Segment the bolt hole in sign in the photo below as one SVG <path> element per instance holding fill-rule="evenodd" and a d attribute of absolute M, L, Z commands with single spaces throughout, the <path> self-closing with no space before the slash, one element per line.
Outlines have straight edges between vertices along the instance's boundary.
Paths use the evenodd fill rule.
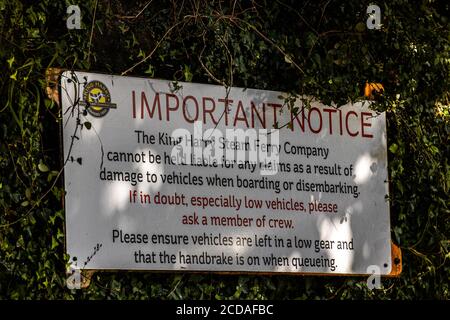
<path fill-rule="evenodd" d="M 272 91 L 237 88 L 226 89 L 220 86 L 68 71 L 61 75 L 62 128 L 63 132 L 67 250 L 73 268 L 94 269 L 287 273 L 368 274 L 371 266 L 378 266 L 381 274 L 389 274 L 392 266 L 388 194 L 387 156 L 385 114 L 369 110 L 369 102 L 360 102 L 339 107 L 324 105 L 310 99 L 298 99 L 292 104 L 288 104 L 287 94 Z"/>

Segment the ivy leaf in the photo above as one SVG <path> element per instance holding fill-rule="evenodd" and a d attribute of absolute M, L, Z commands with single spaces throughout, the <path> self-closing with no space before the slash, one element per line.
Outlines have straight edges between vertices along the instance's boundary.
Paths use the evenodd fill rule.
<path fill-rule="evenodd" d="M 148 69 L 144 72 L 147 74 L 149 74 L 150 77 L 153 77 L 154 75 L 154 69 L 152 65 L 149 65 Z"/>
<path fill-rule="evenodd" d="M 42 172 L 48 172 L 49 170 L 49 169 L 41 160 L 38 165 L 38 169 Z"/>
<path fill-rule="evenodd" d="M 90 130 L 92 126 L 90 122 L 84 122 L 84 127 L 85 125 L 86 129 Z"/>
<path fill-rule="evenodd" d="M 9 64 L 9 68 L 12 68 L 12 66 L 15 60 L 15 58 L 13 55 L 11 58 L 7 60 L 8 64 Z"/>
<path fill-rule="evenodd" d="M 54 238 L 56 237 L 52 237 L 52 242 L 51 249 L 53 249 L 57 247 L 58 245 L 58 243 L 56 239 Z"/>
<path fill-rule="evenodd" d="M 394 154 L 396 153 L 398 149 L 398 145 L 394 143 L 389 147 L 389 150 Z"/>
<path fill-rule="evenodd" d="M 31 199 L 31 192 L 30 188 L 27 188 L 25 191 L 25 195 L 27 199 Z"/>
<path fill-rule="evenodd" d="M 10 75 L 10 78 L 16 81 L 17 81 L 17 69 L 14 74 Z"/>
<path fill-rule="evenodd" d="M 193 75 L 189 67 L 190 66 L 184 65 L 184 72 L 183 70 L 185 81 L 190 82 L 192 81 L 193 77 Z"/>

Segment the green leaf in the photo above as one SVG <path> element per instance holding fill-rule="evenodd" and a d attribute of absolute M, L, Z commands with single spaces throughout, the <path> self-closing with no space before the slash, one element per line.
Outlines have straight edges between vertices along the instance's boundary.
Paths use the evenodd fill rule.
<path fill-rule="evenodd" d="M 30 188 L 27 188 L 25 191 L 25 195 L 27 199 L 31 199 L 31 192 Z"/>
<path fill-rule="evenodd" d="M 15 58 L 13 55 L 11 58 L 7 60 L 8 63 L 10 68 L 12 68 L 12 66 L 15 60 Z"/>
<path fill-rule="evenodd" d="M 398 145 L 394 143 L 389 147 L 389 150 L 394 154 L 396 153 L 398 149 Z"/>
<path fill-rule="evenodd" d="M 56 237 L 52 237 L 52 242 L 51 249 L 53 249 L 57 247 L 58 245 L 58 241 L 54 238 Z"/>
<path fill-rule="evenodd" d="M 433 155 L 438 154 L 439 154 L 439 148 L 438 148 L 435 146 L 430 146 L 430 149 Z"/>
<path fill-rule="evenodd" d="M 90 130 L 92 126 L 90 122 L 86 121 L 85 123 L 84 121 L 84 127 L 85 125 L 86 129 Z"/>
<path fill-rule="evenodd" d="M 10 75 L 10 78 L 17 81 L 17 69 L 14 74 Z"/>
<path fill-rule="evenodd" d="M 155 76 L 154 75 L 155 70 L 154 69 L 152 65 L 149 65 L 148 69 L 144 72 L 149 75 L 151 77 Z"/>
<path fill-rule="evenodd" d="M 190 82 L 192 81 L 193 77 L 193 75 L 189 67 L 190 66 L 184 65 L 184 72 L 183 70 L 185 81 Z"/>
<path fill-rule="evenodd" d="M 41 172 L 48 172 L 49 170 L 49 168 L 41 161 L 40 163 L 39 161 L 38 168 Z"/>

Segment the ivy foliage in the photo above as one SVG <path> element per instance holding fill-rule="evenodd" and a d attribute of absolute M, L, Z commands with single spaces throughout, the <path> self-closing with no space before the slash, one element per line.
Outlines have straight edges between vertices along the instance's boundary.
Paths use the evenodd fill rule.
<path fill-rule="evenodd" d="M 395 299 L 432 298 L 449 299 L 449 248 L 450 124 L 449 97 L 450 39 L 449 6 L 447 1 L 424 0 L 411 2 L 405 0 L 375 1 L 381 9 L 382 30 L 366 29 L 366 10 L 371 1 L 302 1 L 286 0 L 236 1 L 226 0 L 146 1 L 89 0 L 83 1 L 56 1 L 0 0 L 0 298 L 25 299 L 270 299 Z M 392 238 L 403 251 L 403 275 L 396 279 L 383 279 L 383 290 L 369 290 L 363 277 L 315 277 L 239 275 L 101 272 L 95 274 L 88 289 L 77 291 L 65 287 L 65 270 L 68 259 L 64 251 L 64 213 L 62 205 L 61 162 L 58 131 L 61 115 L 58 106 L 46 97 L 45 70 L 50 67 L 91 71 L 284 91 L 296 95 L 313 96 L 325 103 L 342 104 L 362 98 L 364 83 L 381 82 L 386 90 L 377 99 L 374 109 L 387 112 Z M 67 6 L 78 3 L 81 13 L 81 30 L 66 28 Z"/>

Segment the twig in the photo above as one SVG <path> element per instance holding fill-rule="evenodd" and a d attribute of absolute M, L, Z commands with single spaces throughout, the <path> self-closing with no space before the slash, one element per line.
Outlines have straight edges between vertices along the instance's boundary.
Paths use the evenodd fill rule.
<path fill-rule="evenodd" d="M 89 65 L 90 59 L 91 48 L 93 35 L 95 20 L 96 16 L 96 12 L 98 3 L 98 0 L 96 0 L 95 6 L 94 8 L 94 12 L 92 24 L 91 29 L 89 42 L 88 47 L 88 52 L 87 61 Z"/>
<path fill-rule="evenodd" d="M 290 55 L 289 55 L 279 46 L 272 40 L 265 35 L 254 26 L 246 21 L 238 18 L 234 19 L 231 20 L 240 28 L 240 26 L 233 20 L 239 20 L 239 22 L 244 23 L 266 41 L 268 42 L 278 50 L 284 57 L 288 58 L 291 63 L 304 75 L 306 75 L 305 71 L 296 63 Z"/>
<path fill-rule="evenodd" d="M 312 27 L 304 17 L 296 10 L 290 6 L 278 0 L 275 1 L 277 2 L 283 6 L 289 9 L 290 10 L 294 11 L 307 26 L 317 35 L 318 35 L 318 31 Z"/>
<path fill-rule="evenodd" d="M 154 0 L 150 0 L 143 8 L 139 13 L 134 16 L 124 16 L 116 15 L 117 18 L 122 19 L 129 19 L 133 20 L 138 18 L 152 2 Z"/>
<path fill-rule="evenodd" d="M 133 70 L 135 68 L 141 64 L 145 62 L 150 58 L 151 58 L 154 53 L 167 36 L 169 35 L 171 31 L 185 21 L 179 21 L 167 30 L 163 36 L 157 43 L 156 45 L 150 53 L 140 61 L 128 69 L 121 73 L 122 76 Z"/>

